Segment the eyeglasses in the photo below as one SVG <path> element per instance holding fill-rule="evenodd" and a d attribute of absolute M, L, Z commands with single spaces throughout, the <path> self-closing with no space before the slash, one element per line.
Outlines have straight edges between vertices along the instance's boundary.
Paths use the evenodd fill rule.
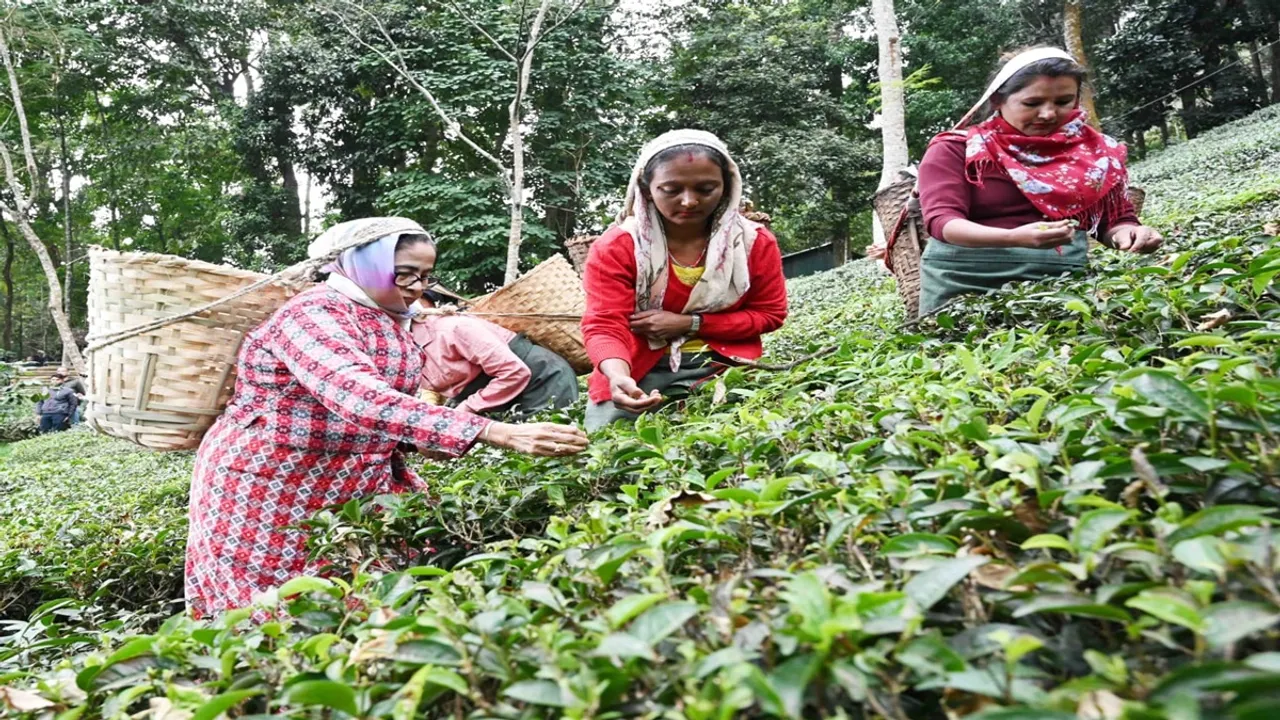
<path fill-rule="evenodd" d="M 431 287 L 439 284 L 439 277 L 431 273 L 426 273 L 421 275 L 411 272 L 396 272 L 394 279 L 394 283 L 398 288 L 407 289 L 419 284 L 423 288 Z"/>

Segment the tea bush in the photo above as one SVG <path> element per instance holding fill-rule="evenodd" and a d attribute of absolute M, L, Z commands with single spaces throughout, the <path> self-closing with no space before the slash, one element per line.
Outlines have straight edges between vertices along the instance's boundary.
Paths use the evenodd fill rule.
<path fill-rule="evenodd" d="M 0 618 L 26 617 L 42 601 L 64 597 L 87 599 L 95 595 L 104 602 L 130 608 L 181 597 L 181 577 L 186 527 L 186 501 L 191 468 L 191 454 L 163 454 L 141 451 L 129 444 L 77 429 L 16 443 L 0 461 Z"/>
<path fill-rule="evenodd" d="M 1276 208 L 1264 191 L 1246 203 L 1203 202 L 1221 172 L 1195 152 L 1272 158 L 1277 114 L 1270 111 L 1194 142 L 1168 150 L 1133 174 L 1162 200 L 1150 207 L 1172 240 L 1168 251 L 1146 259 L 1099 251 L 1088 277 L 1052 280 L 958 303 L 929 320 L 903 326 L 890 280 L 864 262 L 792 284 L 794 316 L 769 342 L 776 371 L 733 369 L 682 407 L 600 435 L 581 458 L 535 460 L 483 451 L 456 463 L 426 466 L 434 496 L 383 496 L 331 509 L 312 519 L 314 553 L 334 570 L 329 578 L 297 578 L 258 602 L 266 622 L 250 623 L 248 609 L 205 624 L 176 615 L 156 628 L 144 627 L 155 615 L 114 615 L 100 603 L 49 603 L 0 639 L 0 702 L 32 716 L 212 718 L 272 714 L 300 717 L 647 718 L 819 717 L 1181 720 L 1185 718 L 1252 720 L 1280 716 L 1280 597 L 1275 520 L 1280 502 L 1280 244 L 1259 232 Z M 1273 165 L 1258 162 L 1248 188 L 1264 187 Z"/>

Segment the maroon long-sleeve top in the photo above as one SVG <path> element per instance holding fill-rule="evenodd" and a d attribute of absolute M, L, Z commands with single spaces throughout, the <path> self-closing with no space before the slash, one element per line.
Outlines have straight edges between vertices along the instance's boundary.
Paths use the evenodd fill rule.
<path fill-rule="evenodd" d="M 1044 215 L 1031 203 L 1002 169 L 988 170 L 981 175 L 981 184 L 966 179 L 965 158 L 965 138 L 945 136 L 930 146 L 920 164 L 918 186 L 926 231 L 935 239 L 943 239 L 942 231 L 947 223 L 958 218 L 995 228 L 1010 229 L 1045 219 Z M 1132 205 L 1126 197 L 1124 211 L 1111 225 L 1101 224 L 1097 231 L 1097 237 L 1105 237 L 1110 227 L 1140 223 Z"/>

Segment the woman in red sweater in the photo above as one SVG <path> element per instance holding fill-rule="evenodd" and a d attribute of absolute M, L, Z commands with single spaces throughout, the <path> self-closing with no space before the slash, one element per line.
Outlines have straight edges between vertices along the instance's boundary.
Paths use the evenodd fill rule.
<path fill-rule="evenodd" d="M 738 210 L 742 192 L 741 176 L 724 143 L 708 132 L 676 129 L 646 144 L 635 166 L 619 221 L 593 244 L 585 268 L 586 311 L 582 323 L 587 352 L 596 366 L 588 385 L 587 430 L 593 430 L 638 415 L 687 394 L 692 387 L 737 359 L 757 359 L 762 353 L 761 335 L 781 327 L 787 313 L 786 287 L 776 238 L 764 227 L 743 217 Z"/>
<path fill-rule="evenodd" d="M 941 134 L 932 141 L 919 167 L 919 190 L 925 225 L 931 238 L 922 257 L 920 313 L 928 313 L 960 294 L 993 291 L 1012 281 L 1039 279 L 1085 269 L 1089 234 L 1114 249 L 1138 253 L 1154 252 L 1162 242 L 1159 232 L 1141 225 L 1127 196 L 1126 148 L 1090 126 L 1078 102 L 1085 71 L 1065 52 L 1056 48 L 1037 48 L 1017 54 L 1002 67 L 980 101 L 956 127 L 963 128 L 974 114 L 989 107 L 990 118 L 966 129 Z"/>

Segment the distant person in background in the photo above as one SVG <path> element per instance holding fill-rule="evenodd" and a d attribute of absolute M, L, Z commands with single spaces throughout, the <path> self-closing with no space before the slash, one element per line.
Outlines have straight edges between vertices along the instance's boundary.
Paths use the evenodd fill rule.
<path fill-rule="evenodd" d="M 79 374 L 71 371 L 66 366 L 60 366 L 56 372 L 66 378 L 65 384 L 75 392 L 77 401 L 70 423 L 73 426 L 79 424 L 82 419 L 83 409 L 87 394 L 87 390 L 85 385 Z"/>
<path fill-rule="evenodd" d="M 36 403 L 36 413 L 39 420 L 39 432 L 43 434 L 62 431 L 68 429 L 71 417 L 75 414 L 78 404 L 76 392 L 69 384 L 65 373 L 56 372 L 51 377 L 48 395 Z"/>
<path fill-rule="evenodd" d="M 579 392 L 576 374 L 566 360 L 552 351 L 534 344 L 524 336 L 480 318 L 459 314 L 422 314 L 414 318 L 412 328 L 413 337 L 424 352 L 423 385 L 449 398 L 448 405 L 470 413 L 521 420 L 544 410 L 568 407 L 577 401 Z M 429 310 L 443 303 L 444 297 L 428 290 L 419 303 Z"/>
<path fill-rule="evenodd" d="M 592 244 L 584 273 L 586 308 L 582 323 L 586 349 L 596 369 L 590 379 L 585 424 L 590 431 L 620 420 L 631 420 L 669 400 L 679 398 L 737 358 L 756 359 L 763 353 L 761 336 L 782 326 L 787 314 L 786 288 L 777 240 L 767 228 L 745 218 L 739 210 L 742 187 L 741 176 L 725 145 L 709 132 L 676 129 L 646 144 L 635 166 L 619 220 Z"/>
<path fill-rule="evenodd" d="M 958 127 L 933 139 L 919 167 L 919 192 L 925 226 L 930 238 L 922 257 L 920 313 L 929 313 L 958 295 L 993 291 L 1012 281 L 1034 280 L 1082 270 L 1086 267 L 1089 234 L 1116 250 L 1147 254 L 1159 248 L 1163 240 L 1156 230 L 1141 225 L 1127 194 L 1126 147 L 1091 127 L 1078 102 L 1086 71 L 1065 52 L 1056 48 L 1036 48 L 1016 54 L 1001 68 L 983 96 Z M 969 119 L 979 112 L 987 113 L 987 119 L 966 128 Z"/>

